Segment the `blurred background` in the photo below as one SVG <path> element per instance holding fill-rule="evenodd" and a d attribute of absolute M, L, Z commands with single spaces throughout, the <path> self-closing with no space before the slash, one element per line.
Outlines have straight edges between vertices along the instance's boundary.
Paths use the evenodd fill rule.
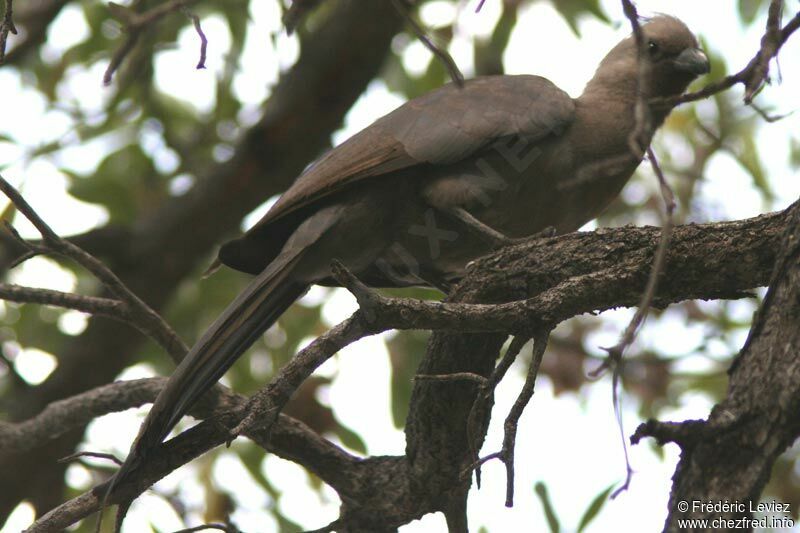
<path fill-rule="evenodd" d="M 20 35 L 10 35 L 7 63 L 0 67 L 0 169 L 59 234 L 71 237 L 107 262 L 139 294 L 160 311 L 190 345 L 247 281 L 247 276 L 226 269 L 201 280 L 220 243 L 253 224 L 309 162 L 401 103 L 450 81 L 445 69 L 394 14 L 391 2 L 328 0 L 311 9 L 291 36 L 280 22 L 285 8 L 280 0 L 209 0 L 191 5 L 208 40 L 206 69 L 196 70 L 201 43 L 189 17 L 177 10 L 144 30 L 107 87 L 102 75 L 126 36 L 107 3 L 95 1 L 17 0 L 13 8 Z M 606 495 L 625 478 L 625 463 L 612 407 L 610 378 L 591 380 L 586 375 L 602 361 L 604 347 L 614 345 L 634 311 L 622 309 L 563 322 L 552 335 L 533 400 L 522 419 L 517 443 L 516 506 L 504 508 L 505 471 L 498 461 L 484 466 L 482 490 L 470 493 L 470 525 L 473 531 L 656 531 L 662 528 L 678 448 L 645 442 L 630 450 L 635 475 L 630 489 L 611 502 Z M 773 81 L 755 100 L 761 111 L 743 105 L 741 86 L 675 111 L 653 144 L 679 201 L 677 223 L 733 220 L 784 208 L 800 196 L 800 117 L 794 114 L 800 89 L 800 40 L 794 38 L 782 49 L 780 65 L 772 64 Z M 486 0 L 478 12 L 478 0 L 420 1 L 415 16 L 467 75 L 536 73 L 578 96 L 602 56 L 631 29 L 617 0 Z M 247 532 L 290 532 L 321 527 L 338 517 L 338 495 L 303 469 L 239 438 L 229 449 L 217 449 L 168 476 L 135 502 L 122 531 L 172 531 L 206 522 L 227 521 Z M 163 351 L 127 326 L 56 308 L 0 302 L 0 417 L 11 422 L 29 418 L 51 402 L 111 381 L 168 374 L 173 365 Z M 727 367 L 744 342 L 759 298 L 729 302 L 689 302 L 652 313 L 628 354 L 623 376 L 622 415 L 627 434 L 649 416 L 669 421 L 704 417 L 725 391 Z M 424 351 L 428 332 L 392 332 L 353 344 L 324 365 L 299 391 L 286 411 L 352 452 L 365 455 L 404 454 L 403 427 L 416 366 Z M 89 461 L 60 466 L 54 461 L 77 448 L 125 456 L 147 407 L 101 417 L 84 429 L 16 456 L 0 456 L 0 522 L 3 533 L 21 531 L 40 512 L 92 487 L 113 470 L 108 463 Z M 699 36 L 714 65 L 700 85 L 742 69 L 759 49 L 768 0 L 637 1 L 641 15 L 665 12 L 683 19 Z M 347 291 L 314 287 L 227 373 L 223 383 L 244 394 L 255 392 L 291 355 L 357 308 Z M 663 208 L 654 175 L 645 164 L 605 214 L 582 229 L 629 224 L 661 225 Z M 70 262 L 38 257 L 6 273 L 7 282 L 92 295 L 100 290 L 96 280 Z M 800 447 L 796 446 L 779 459 L 763 497 L 790 503 L 795 520 L 800 504 Z M 500 387 L 483 455 L 500 449 L 502 421 L 521 386 L 531 352 L 528 347 Z M 444 518 L 437 514 L 401 528 L 405 532 L 445 531 Z M 3 199 L 0 209 L 25 238 L 39 236 Z M 125 5 L 142 12 L 159 3 L 135 0 Z M 401 294 L 439 299 L 436 291 L 408 290 Z M 95 521 L 88 520 L 75 531 L 92 531 Z M 772 122 L 763 115 L 788 115 Z"/>

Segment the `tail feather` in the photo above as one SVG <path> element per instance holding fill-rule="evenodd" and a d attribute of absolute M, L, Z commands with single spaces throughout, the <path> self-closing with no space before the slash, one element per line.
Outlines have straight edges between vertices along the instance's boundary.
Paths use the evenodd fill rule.
<path fill-rule="evenodd" d="M 291 280 L 290 273 L 303 254 L 302 250 L 279 256 L 260 274 L 253 279 L 250 283 L 216 320 L 180 363 L 155 401 L 145 420 L 126 460 L 114 477 L 107 493 L 138 467 L 148 453 L 157 447 L 201 395 L 213 386 L 252 343 L 277 320 L 286 309 L 307 290 L 308 285 Z"/>

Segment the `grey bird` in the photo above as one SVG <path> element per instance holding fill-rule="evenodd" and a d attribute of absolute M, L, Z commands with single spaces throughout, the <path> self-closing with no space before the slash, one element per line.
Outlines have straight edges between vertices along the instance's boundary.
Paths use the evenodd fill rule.
<path fill-rule="evenodd" d="M 394 287 L 426 285 L 445 289 L 462 275 L 465 265 L 511 239 L 530 236 L 552 226 L 558 233 L 573 231 L 598 215 L 617 195 L 642 160 L 628 143 L 636 127 L 635 109 L 639 92 L 639 50 L 632 35 L 608 52 L 580 97 L 575 100 L 545 78 L 529 75 L 483 77 L 470 80 L 461 87 L 450 84 L 406 103 L 332 150 L 307 169 L 250 231 L 220 248 L 219 259 L 223 264 L 256 276 L 190 350 L 155 401 L 126 461 L 111 484 L 120 482 L 148 457 L 198 398 L 212 386 L 238 358 L 312 284 L 336 284 L 329 274 L 332 260 L 338 260 L 368 285 Z M 678 19 L 661 15 L 641 25 L 650 66 L 641 87 L 645 99 L 680 95 L 696 77 L 709 71 L 709 62 L 691 31 Z M 670 109 L 653 109 L 652 128 L 645 136 L 645 146 Z"/>

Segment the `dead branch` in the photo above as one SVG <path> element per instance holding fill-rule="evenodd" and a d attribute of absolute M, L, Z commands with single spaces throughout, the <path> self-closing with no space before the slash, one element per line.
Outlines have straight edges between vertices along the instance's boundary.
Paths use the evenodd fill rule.
<path fill-rule="evenodd" d="M 34 253 L 52 253 L 71 259 L 84 268 L 101 282 L 117 299 L 85 297 L 37 289 L 22 290 L 11 285 L 4 285 L 6 295 L 15 296 L 15 301 L 30 301 L 34 303 L 46 303 L 88 312 L 95 308 L 98 312 L 129 324 L 153 339 L 167 351 L 175 361 L 179 361 L 189 349 L 174 331 L 158 314 L 136 295 L 107 267 L 100 261 L 72 243 L 58 236 L 25 200 L 18 191 L 0 175 L 0 189 L 11 201 L 20 213 L 30 221 L 42 236 L 41 244 L 29 245 L 22 240 L 21 244 L 31 247 L 31 253 L 23 257 L 29 257 Z M 25 296 L 29 296 L 31 300 L 21 300 Z"/>
<path fill-rule="evenodd" d="M 109 85 L 113 76 L 129 53 L 133 50 L 141 35 L 159 20 L 168 14 L 187 9 L 198 0 L 171 0 L 160 4 L 142 13 L 137 13 L 128 7 L 112 2 L 108 3 L 110 12 L 120 20 L 127 35 L 124 41 L 115 51 L 103 76 L 103 85 Z M 201 57 L 197 68 L 204 68 L 205 51 L 207 43 L 205 36 L 199 26 L 199 20 L 193 15 L 189 15 L 201 40 Z"/>
<path fill-rule="evenodd" d="M 776 4 L 781 3 L 777 0 L 773 0 L 771 5 L 767 31 L 762 38 L 761 47 L 750 62 L 740 71 L 721 80 L 707 85 L 698 91 L 687 93 L 677 97 L 651 99 L 651 105 L 655 107 L 671 107 L 703 99 L 726 90 L 740 83 L 745 86 L 744 102 L 750 105 L 759 88 L 766 82 L 769 71 L 769 64 L 778 54 L 791 35 L 800 27 L 800 11 L 778 32 L 772 29 L 776 22 Z"/>
<path fill-rule="evenodd" d="M 391 0 L 398 12 L 402 15 L 413 32 L 422 43 L 443 65 L 447 71 L 453 83 L 461 87 L 464 85 L 464 77 L 451 55 L 444 49 L 432 41 L 427 32 L 414 18 L 410 12 L 409 8 L 405 3 L 406 0 Z"/>

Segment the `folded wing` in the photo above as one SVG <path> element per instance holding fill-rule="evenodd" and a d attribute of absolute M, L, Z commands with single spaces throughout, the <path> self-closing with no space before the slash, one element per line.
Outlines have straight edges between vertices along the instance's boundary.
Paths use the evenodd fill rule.
<path fill-rule="evenodd" d="M 499 139 L 515 136 L 523 137 L 531 143 L 559 133 L 571 124 L 574 114 L 574 100 L 545 78 L 527 75 L 485 77 L 467 81 L 461 88 L 451 84 L 408 102 L 377 121 L 325 155 L 308 169 L 283 195 L 267 214 L 241 238 L 226 244 L 220 251 L 219 261 L 233 268 L 254 274 L 260 272 L 280 251 L 287 238 L 314 205 L 331 197 L 360 181 L 380 177 L 388 179 L 399 171 L 426 165 L 446 165 L 458 162 L 490 146 Z"/>

